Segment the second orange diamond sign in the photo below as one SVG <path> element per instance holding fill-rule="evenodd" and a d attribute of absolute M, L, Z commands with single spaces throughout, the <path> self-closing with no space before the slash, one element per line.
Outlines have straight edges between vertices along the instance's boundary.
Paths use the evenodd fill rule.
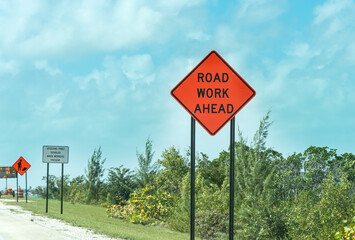
<path fill-rule="evenodd" d="M 255 95 L 255 91 L 249 85 L 216 51 L 211 51 L 170 93 L 210 135 L 214 135 L 240 111 Z"/>
<path fill-rule="evenodd" d="M 22 176 L 31 166 L 25 159 L 21 156 L 13 165 L 12 167 Z"/>

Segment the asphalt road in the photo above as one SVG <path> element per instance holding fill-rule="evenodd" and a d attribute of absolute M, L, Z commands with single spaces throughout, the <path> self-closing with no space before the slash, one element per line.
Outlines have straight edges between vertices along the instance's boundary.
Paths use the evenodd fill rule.
<path fill-rule="evenodd" d="M 51 240 L 51 239 L 56 240 L 71 240 L 71 238 L 65 236 L 57 230 L 44 227 L 37 224 L 31 221 L 31 219 L 27 219 L 19 215 L 15 214 L 10 210 L 3 207 L 3 203 L 0 203 L 0 240 Z"/>

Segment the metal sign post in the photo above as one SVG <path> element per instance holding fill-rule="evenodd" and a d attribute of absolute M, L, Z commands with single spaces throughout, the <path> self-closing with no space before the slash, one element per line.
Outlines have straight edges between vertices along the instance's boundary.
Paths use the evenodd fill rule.
<path fill-rule="evenodd" d="M 47 184 L 46 189 L 46 213 L 48 213 L 48 188 L 49 178 L 48 180 L 49 176 L 49 163 L 47 163 L 47 175 L 46 180 Z"/>
<path fill-rule="evenodd" d="M 63 214 L 63 191 L 64 187 L 63 189 L 64 181 L 64 163 L 62 163 L 62 172 L 61 187 L 61 214 Z"/>
<path fill-rule="evenodd" d="M 195 120 L 191 117 L 191 166 L 191 174 L 190 189 L 191 187 L 190 193 L 191 197 L 190 202 L 190 239 L 193 240 L 195 239 Z"/>
<path fill-rule="evenodd" d="M 233 116 L 233 118 L 230 122 L 230 196 L 229 217 L 229 240 L 233 240 L 234 236 L 234 186 L 234 181 L 235 175 L 234 177 L 235 169 L 234 171 L 235 165 L 235 119 Z"/>
<path fill-rule="evenodd" d="M 17 174 L 16 183 L 17 187 L 16 191 L 17 195 L 17 203 L 18 201 L 18 189 L 19 191 L 18 186 L 18 172 Z"/>
<path fill-rule="evenodd" d="M 25 182 L 26 194 L 26 204 L 28 201 L 28 196 L 27 183 L 27 171 L 25 174 L 25 180 L 26 184 Z"/>

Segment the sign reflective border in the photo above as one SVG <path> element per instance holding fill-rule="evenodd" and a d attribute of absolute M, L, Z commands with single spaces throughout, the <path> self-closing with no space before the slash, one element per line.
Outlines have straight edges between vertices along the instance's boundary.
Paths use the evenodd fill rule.
<path fill-rule="evenodd" d="M 220 130 L 255 96 L 255 91 L 216 51 L 212 51 L 172 90 L 171 94 L 181 105 L 210 135 L 214 135 Z"/>
<path fill-rule="evenodd" d="M 69 159 L 69 147 L 67 146 L 43 146 L 43 154 L 42 159 L 43 163 L 68 163 Z"/>

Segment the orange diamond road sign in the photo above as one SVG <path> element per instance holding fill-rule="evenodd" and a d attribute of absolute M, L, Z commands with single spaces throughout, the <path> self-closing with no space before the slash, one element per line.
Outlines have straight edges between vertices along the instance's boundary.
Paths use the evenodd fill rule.
<path fill-rule="evenodd" d="M 31 166 L 25 159 L 21 156 L 13 165 L 12 167 L 22 176 Z"/>
<path fill-rule="evenodd" d="M 211 51 L 175 88 L 171 90 L 171 94 L 208 133 L 213 136 L 239 112 L 255 95 L 255 91 L 219 54 L 215 51 Z"/>

